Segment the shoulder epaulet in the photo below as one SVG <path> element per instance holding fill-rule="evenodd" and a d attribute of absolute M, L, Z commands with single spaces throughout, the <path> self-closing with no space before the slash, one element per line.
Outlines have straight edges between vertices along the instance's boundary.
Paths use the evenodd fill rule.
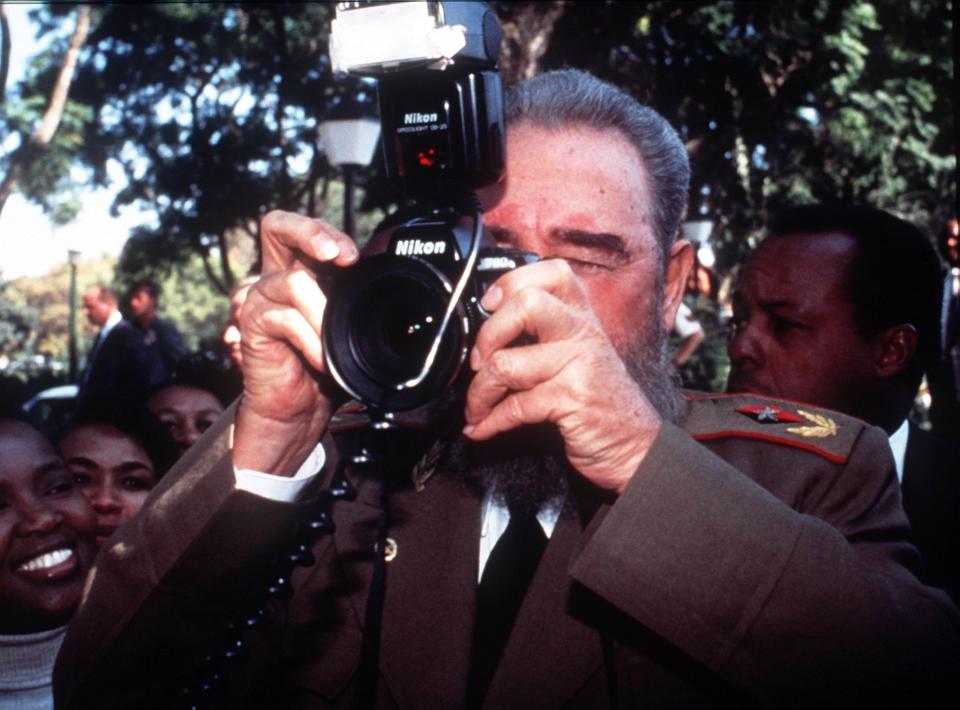
<path fill-rule="evenodd" d="M 686 402 L 685 413 L 680 424 L 696 441 L 707 441 L 728 438 L 743 438 L 764 441 L 804 450 L 821 456 L 835 463 L 844 464 L 855 441 L 866 425 L 863 421 L 834 411 L 803 403 L 749 394 L 734 394 L 730 395 L 694 392 L 682 392 Z"/>

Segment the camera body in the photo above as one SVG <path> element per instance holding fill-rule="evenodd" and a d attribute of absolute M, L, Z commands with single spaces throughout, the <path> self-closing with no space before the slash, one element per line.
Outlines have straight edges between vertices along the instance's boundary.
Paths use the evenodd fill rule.
<path fill-rule="evenodd" d="M 498 181 L 505 166 L 503 94 L 497 67 L 500 42 L 499 22 L 483 2 L 339 2 L 331 34 L 331 56 L 334 69 L 377 78 L 383 154 L 388 175 L 417 206 L 401 223 L 374 237 L 387 243 L 386 252 L 365 258 L 332 276 L 323 326 L 325 357 L 330 374 L 349 395 L 380 413 L 402 412 L 428 404 L 456 385 L 480 324 L 487 316 L 478 301 L 499 275 L 537 259 L 534 254 L 497 248 L 482 226 L 482 214 L 472 194 L 475 189 Z"/>
<path fill-rule="evenodd" d="M 451 208 L 437 208 L 405 222 L 389 231 L 387 251 L 367 257 L 338 274 L 325 314 L 323 337 L 328 367 L 336 382 L 355 399 L 382 411 L 393 412 L 409 410 L 431 402 L 457 382 L 479 326 L 489 315 L 479 303 L 484 292 L 501 274 L 538 259 L 535 255 L 520 251 L 495 248 L 487 234 L 478 249 L 475 266 L 460 297 L 455 301 L 449 326 L 440 331 L 471 246 L 473 226 L 470 219 Z M 425 376 L 415 386 L 397 387 L 418 377 L 433 343 L 439 336 L 439 344 Z"/>

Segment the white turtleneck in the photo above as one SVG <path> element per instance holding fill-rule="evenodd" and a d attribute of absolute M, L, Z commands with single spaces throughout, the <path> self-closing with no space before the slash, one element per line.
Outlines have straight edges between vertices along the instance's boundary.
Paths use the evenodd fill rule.
<path fill-rule="evenodd" d="M 38 633 L 17 635 L 0 635 L 0 707 L 11 710 L 53 710 L 52 675 L 55 660 L 66 631 L 66 626 Z"/>

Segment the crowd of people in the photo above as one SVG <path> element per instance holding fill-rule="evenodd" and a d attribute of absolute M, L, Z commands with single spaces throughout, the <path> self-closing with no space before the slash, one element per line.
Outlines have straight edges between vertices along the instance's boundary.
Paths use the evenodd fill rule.
<path fill-rule="evenodd" d="M 189 357 L 176 329 L 157 315 L 159 292 L 147 281 L 129 290 L 127 321 L 111 288 L 92 286 L 82 304 L 99 331 L 81 378 L 77 408 L 66 427 L 47 436 L 17 412 L 0 412 L 0 651 L 4 656 L 0 696 L 33 707 L 102 708 L 199 706 L 248 707 L 600 707 L 737 705 L 948 707 L 960 702 L 960 449 L 908 421 L 920 379 L 952 344 L 941 341 L 944 276 L 932 243 L 912 224 L 869 206 L 803 205 L 772 218 L 766 238 L 742 266 L 734 297 L 727 393 L 683 392 L 675 385 L 675 365 L 697 347 L 692 315 L 680 314 L 685 350 L 679 358 L 666 347 L 691 281 L 692 248 L 677 236 L 690 188 L 688 159 L 678 135 L 659 114 L 587 73 L 563 69 L 525 81 L 507 94 L 507 179 L 479 192 L 486 223 L 500 245 L 534 252 L 542 259 L 498 278 L 480 302 L 489 314 L 464 365 L 473 372 L 464 391 L 451 391 L 393 440 L 385 476 L 354 457 L 357 427 L 335 416 L 348 399 L 328 372 L 320 336 L 325 296 L 312 274 L 317 262 L 348 269 L 361 256 L 350 236 L 307 216 L 271 211 L 261 222 L 263 273 L 236 285 L 224 342 L 243 384 L 203 357 Z M 357 499 L 334 502 L 329 536 L 326 488 L 345 470 Z M 282 553 L 300 568 L 275 567 Z M 254 593 L 269 582 L 271 600 Z"/>

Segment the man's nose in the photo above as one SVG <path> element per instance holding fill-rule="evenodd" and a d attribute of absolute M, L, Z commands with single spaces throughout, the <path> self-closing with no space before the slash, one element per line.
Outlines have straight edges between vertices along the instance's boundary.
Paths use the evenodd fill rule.
<path fill-rule="evenodd" d="M 728 344 L 728 353 L 731 363 L 734 368 L 752 367 L 757 369 L 763 365 L 763 353 L 754 328 L 747 322 L 738 326 L 734 332 Z"/>
<path fill-rule="evenodd" d="M 185 448 L 188 448 L 194 444 L 200 437 L 202 433 L 191 421 L 184 426 L 180 439 L 185 446 Z"/>

